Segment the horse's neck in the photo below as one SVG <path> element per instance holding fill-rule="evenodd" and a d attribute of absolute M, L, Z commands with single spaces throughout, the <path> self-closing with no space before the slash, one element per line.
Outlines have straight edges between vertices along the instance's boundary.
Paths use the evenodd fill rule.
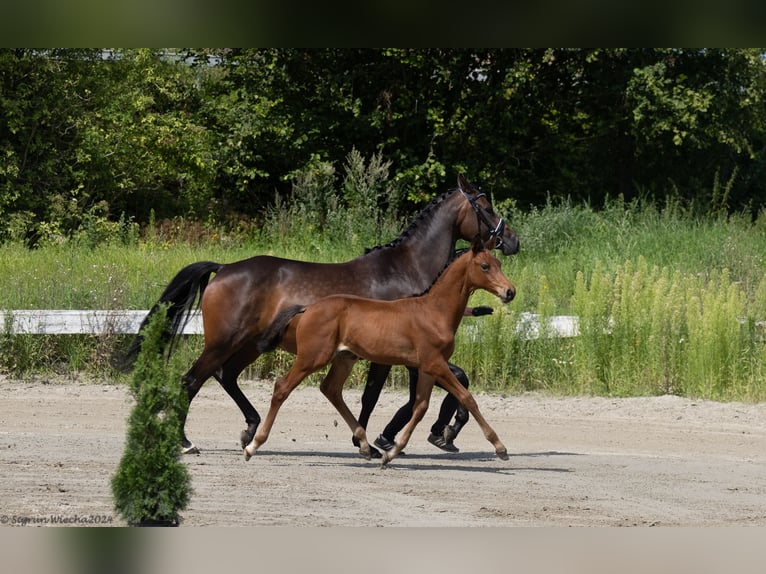
<path fill-rule="evenodd" d="M 458 195 L 453 193 L 438 205 L 425 217 L 411 226 L 398 244 L 391 248 L 392 259 L 403 264 L 409 273 L 416 275 L 419 279 L 418 290 L 426 290 L 453 255 L 458 237 L 456 219 L 459 208 Z"/>

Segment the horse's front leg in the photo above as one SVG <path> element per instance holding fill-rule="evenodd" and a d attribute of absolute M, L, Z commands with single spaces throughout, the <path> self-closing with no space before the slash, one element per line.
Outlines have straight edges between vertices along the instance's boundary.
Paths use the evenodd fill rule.
<path fill-rule="evenodd" d="M 333 405 L 352 431 L 355 443 L 359 444 L 359 452 L 365 459 L 370 460 L 372 450 L 367 438 L 365 429 L 354 416 L 343 399 L 342 392 L 343 386 L 357 360 L 353 355 L 343 353 L 336 356 L 329 371 L 319 387 L 321 391 Z"/>
<path fill-rule="evenodd" d="M 387 464 L 402 452 L 408 443 L 415 428 L 425 415 L 427 411 L 434 383 L 434 377 L 419 370 L 411 419 L 399 434 L 395 442 L 394 447 L 389 450 L 382 453 L 382 457 L 381 468 L 385 468 Z"/>

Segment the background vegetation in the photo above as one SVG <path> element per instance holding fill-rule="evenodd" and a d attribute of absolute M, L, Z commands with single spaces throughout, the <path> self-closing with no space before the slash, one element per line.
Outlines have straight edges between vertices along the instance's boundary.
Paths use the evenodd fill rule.
<path fill-rule="evenodd" d="M 495 306 L 493 316 L 465 319 L 454 358 L 478 388 L 507 392 L 528 390 L 616 395 L 671 393 L 721 399 L 764 400 L 766 220 L 764 214 L 764 62 L 760 50 L 272 50 L 209 50 L 0 50 L 0 213 L 0 308 L 148 308 L 180 267 L 202 259 L 230 261 L 261 253 L 319 261 L 344 261 L 396 236 L 428 198 L 452 185 L 459 170 L 490 193 L 497 209 L 517 229 L 523 250 L 503 264 L 518 289 L 518 298 L 505 308 L 481 293 L 471 303 Z M 16 374 L 52 370 L 74 373 L 84 369 L 111 376 L 108 358 L 125 338 L 11 336 L 0 334 L 0 369 Z M 517 328 L 521 312 L 580 316 L 581 337 L 527 339 Z M 250 370 L 251 377 L 284 371 L 291 358 L 274 354 Z M 192 336 L 183 350 L 190 365 L 201 342 Z"/>
<path fill-rule="evenodd" d="M 550 196 L 600 206 L 607 197 L 664 199 L 668 194 L 691 203 L 697 211 L 725 209 L 757 213 L 766 200 L 761 183 L 765 172 L 766 66 L 761 49 L 235 49 L 220 50 L 1 49 L 0 64 L 0 238 L 25 240 L 32 245 L 55 240 L 106 222 L 148 224 L 152 211 L 157 219 L 181 217 L 236 226 L 242 219 L 260 224 L 265 208 L 290 195 L 294 176 L 324 163 L 339 167 L 354 148 L 366 159 L 378 154 L 391 163 L 391 174 L 404 195 L 391 207 L 406 215 L 463 171 L 500 200 L 511 198 L 523 208 L 542 205 Z"/>

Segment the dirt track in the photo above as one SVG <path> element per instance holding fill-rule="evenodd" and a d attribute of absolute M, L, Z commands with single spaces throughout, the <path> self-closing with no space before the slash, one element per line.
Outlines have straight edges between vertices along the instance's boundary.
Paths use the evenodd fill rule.
<path fill-rule="evenodd" d="M 194 492 L 183 525 L 388 526 L 537 526 L 766 525 L 766 405 L 724 404 L 671 397 L 628 399 L 581 398 L 561 399 L 532 395 L 506 397 L 477 395 L 480 408 L 509 449 L 510 461 L 498 460 L 474 422 L 469 423 L 456 442 L 462 451 L 455 455 L 440 452 L 425 440 L 441 394 L 435 394 L 431 409 L 403 455 L 386 468 L 360 458 L 350 443 L 350 431 L 316 388 L 299 388 L 284 405 L 270 438 L 253 459 L 245 463 L 237 442 L 243 419 L 233 403 L 217 385 L 208 382 L 192 407 L 187 432 L 203 453 L 185 458 L 192 476 Z M 81 523 L 90 520 L 122 525 L 113 510 L 109 482 L 122 453 L 126 422 L 132 403 L 124 386 L 77 382 L 19 382 L 0 378 L 0 518 L 7 524 L 50 522 L 51 516 Z M 370 423 L 372 437 L 405 399 L 405 394 L 386 390 Z M 270 382 L 246 382 L 244 390 L 262 413 L 269 401 Z M 360 393 L 350 389 L 345 396 L 353 411 L 358 411 Z"/>

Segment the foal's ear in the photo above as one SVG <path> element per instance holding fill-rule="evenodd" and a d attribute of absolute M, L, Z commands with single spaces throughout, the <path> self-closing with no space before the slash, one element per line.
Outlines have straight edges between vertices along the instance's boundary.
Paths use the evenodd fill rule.
<path fill-rule="evenodd" d="M 479 253 L 483 251 L 487 248 L 484 241 L 482 241 L 480 235 L 476 235 L 472 241 L 471 248 L 474 255 Z"/>

